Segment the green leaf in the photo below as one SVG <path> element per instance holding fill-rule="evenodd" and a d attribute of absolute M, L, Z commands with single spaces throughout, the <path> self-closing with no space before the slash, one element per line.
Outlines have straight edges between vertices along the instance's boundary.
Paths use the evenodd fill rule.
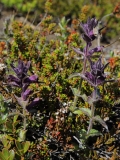
<path fill-rule="evenodd" d="M 15 156 L 15 154 L 14 150 L 10 150 L 9 153 L 9 160 L 14 160 Z"/>
<path fill-rule="evenodd" d="M 6 160 L 6 159 L 3 154 L 4 153 L 0 152 L 0 160 Z"/>
<path fill-rule="evenodd" d="M 26 134 L 27 130 L 25 130 L 21 129 L 19 133 L 19 140 L 20 142 L 25 140 L 26 138 Z"/>
<path fill-rule="evenodd" d="M 88 99 L 86 95 L 84 94 L 82 95 L 78 95 L 86 102 L 87 102 L 87 98 Z"/>
<path fill-rule="evenodd" d="M 4 134 L 0 134 L 0 139 L 4 137 Z"/>
<path fill-rule="evenodd" d="M 76 96 L 81 97 L 86 103 L 87 101 L 87 96 L 85 94 L 81 95 L 79 93 L 81 92 L 76 88 L 74 88 L 70 87 L 75 97 Z"/>
<path fill-rule="evenodd" d="M 61 30 L 65 30 L 65 29 L 59 22 L 59 28 L 60 26 Z"/>
<path fill-rule="evenodd" d="M 19 141 L 15 141 L 16 146 L 18 150 L 22 150 L 23 149 L 21 143 Z"/>
<path fill-rule="evenodd" d="M 98 115 L 94 117 L 93 118 L 94 121 L 98 121 L 101 125 L 107 129 L 108 132 L 108 127 L 104 121 L 105 120 L 101 120 L 103 119 Z"/>
<path fill-rule="evenodd" d="M 30 146 L 30 142 L 29 141 L 25 141 L 27 142 L 24 142 L 23 149 L 24 147 L 24 152 L 25 154 L 28 150 Z"/>
<path fill-rule="evenodd" d="M 6 147 L 8 143 L 8 141 L 5 136 L 1 138 L 2 144 L 3 142 L 4 147 Z"/>
<path fill-rule="evenodd" d="M 4 120 L 0 118 L 0 125 L 4 123 L 6 120 L 5 118 Z"/>
<path fill-rule="evenodd" d="M 7 140 L 7 137 L 4 135 L 1 139 L 1 141 L 4 147 L 5 148 L 9 149 L 11 146 L 11 141 Z"/>
<path fill-rule="evenodd" d="M 69 109 L 72 113 L 74 112 L 75 108 L 72 106 L 70 106 Z"/>
<path fill-rule="evenodd" d="M 67 78 L 70 79 L 74 77 L 84 77 L 84 75 L 79 73 L 74 73 L 72 74 Z"/>
<path fill-rule="evenodd" d="M 102 135 L 98 130 L 93 129 L 92 128 L 87 136 L 87 138 L 90 137 Z"/>
<path fill-rule="evenodd" d="M 64 25 L 66 21 L 64 16 L 61 20 L 61 24 Z"/>
<path fill-rule="evenodd" d="M 30 146 L 30 142 L 29 141 L 23 142 L 15 141 L 18 153 L 18 154 L 23 155 L 24 155 L 24 152 L 25 154 L 28 150 Z"/>
<path fill-rule="evenodd" d="M 15 115 L 13 119 L 13 123 L 15 123 L 17 121 L 18 117 L 18 115 Z"/>
<path fill-rule="evenodd" d="M 8 149 L 4 148 L 2 151 L 1 153 L 0 151 L 0 160 L 14 160 L 15 154 L 14 150 L 10 150 L 10 152 Z"/>
<path fill-rule="evenodd" d="M 72 91 L 75 96 L 78 95 L 79 95 L 79 90 L 76 88 L 74 88 L 70 87 Z"/>
<path fill-rule="evenodd" d="M 6 138 L 11 141 L 15 140 L 13 139 L 15 138 L 11 135 L 6 135 Z"/>
<path fill-rule="evenodd" d="M 5 121 L 7 119 L 8 113 L 5 114 L 1 116 L 3 121 Z"/>
<path fill-rule="evenodd" d="M 15 128 L 20 122 L 21 121 L 15 121 L 17 122 L 13 122 L 13 127 Z"/>
<path fill-rule="evenodd" d="M 8 131 L 13 132 L 13 127 L 12 122 L 6 122 L 6 127 Z"/>
<path fill-rule="evenodd" d="M 21 143 L 20 142 L 16 140 L 15 142 L 17 149 L 17 153 L 22 156 L 24 153 L 23 147 Z"/>
<path fill-rule="evenodd" d="M 87 133 L 88 132 L 84 129 L 82 129 L 78 131 L 79 133 L 79 138 L 83 140 L 85 140 L 85 137 Z"/>
<path fill-rule="evenodd" d="M 9 153 L 8 149 L 4 148 L 2 151 L 3 154 L 6 160 L 9 158 Z"/>
<path fill-rule="evenodd" d="M 72 113 L 80 115 L 84 113 L 82 111 L 78 109 L 79 110 L 76 110 Z"/>
<path fill-rule="evenodd" d="M 72 113 L 77 114 L 78 113 L 78 114 L 81 114 L 81 112 L 88 116 L 88 117 L 91 117 L 91 110 L 89 108 L 80 108 L 78 110 L 76 110 Z M 79 110 L 81 110 L 79 111 Z M 82 111 L 80 112 L 80 111 Z"/>

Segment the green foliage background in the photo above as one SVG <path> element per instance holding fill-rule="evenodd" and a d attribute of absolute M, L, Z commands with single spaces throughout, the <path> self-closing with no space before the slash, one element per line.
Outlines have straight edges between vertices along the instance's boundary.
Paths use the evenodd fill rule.
<path fill-rule="evenodd" d="M 119 1 L 120 0 L 113 1 L 115 0 L 105 0 L 107 1 L 101 0 L 64 0 L 66 1 L 58 0 L 47 0 L 46 7 L 45 4 L 45 0 L 2 0 L 0 1 L 8 8 L 13 8 L 18 12 L 23 13 L 23 15 L 25 15 L 29 12 L 30 15 L 29 18 L 32 22 L 35 17 L 36 21 L 37 22 L 38 22 L 40 18 L 40 15 L 42 15 L 46 12 L 44 9 L 45 7 L 46 9 L 47 10 L 50 6 L 49 13 L 53 16 L 56 17 L 57 20 L 62 17 L 65 16 L 68 18 L 74 19 L 75 18 L 80 20 L 81 21 L 85 20 L 89 17 L 91 17 L 95 16 L 99 19 L 100 19 L 105 15 L 109 14 L 109 13 L 113 12 L 115 6 Z M 120 20 L 120 19 L 114 17 L 110 18 L 107 18 L 105 25 L 107 25 L 107 34 L 106 33 L 106 29 L 105 32 L 106 36 L 110 38 L 115 38 L 118 34 L 119 36 L 120 25 L 119 27 L 118 23 Z M 86 6 L 89 8 L 84 8 L 82 7 Z M 52 6 L 49 5 L 51 5 L 51 1 L 52 2 Z"/>

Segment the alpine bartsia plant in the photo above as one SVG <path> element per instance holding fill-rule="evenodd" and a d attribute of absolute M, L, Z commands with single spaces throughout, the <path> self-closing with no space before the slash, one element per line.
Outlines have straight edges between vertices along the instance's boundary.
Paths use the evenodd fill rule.
<path fill-rule="evenodd" d="M 30 62 L 29 60 L 26 64 L 24 63 L 20 60 L 18 61 L 18 65 L 16 68 L 12 63 L 11 66 L 12 68 L 16 75 L 17 76 L 9 75 L 8 77 L 8 81 L 9 85 L 15 86 L 21 88 L 22 92 L 21 90 L 21 97 L 19 98 L 16 96 L 15 96 L 19 104 L 25 107 L 27 107 L 27 105 L 29 101 L 27 100 L 29 95 L 32 93 L 32 90 L 28 89 L 29 85 L 32 83 L 36 83 L 38 81 L 38 77 L 35 75 L 28 76 L 27 73 L 30 67 Z M 20 103 L 23 102 L 25 103 Z"/>
<path fill-rule="evenodd" d="M 39 102 L 39 98 L 35 98 L 32 102 L 29 103 L 29 97 L 33 92 L 32 90 L 27 87 L 29 87 L 31 83 L 35 83 L 38 82 L 38 77 L 35 75 L 28 76 L 30 75 L 28 75 L 28 71 L 30 67 L 30 62 L 29 60 L 26 64 L 21 60 L 18 61 L 18 65 L 16 68 L 12 63 L 11 66 L 12 68 L 16 75 L 17 76 L 11 75 L 9 75 L 8 78 L 8 84 L 12 86 L 21 88 L 21 96 L 19 97 L 16 95 L 14 95 L 18 103 L 22 108 L 23 110 L 24 126 L 24 131 L 26 128 L 26 113 L 27 111 L 30 112 L 31 108 L 35 106 Z"/>
<path fill-rule="evenodd" d="M 80 24 L 84 32 L 82 35 L 84 42 L 85 40 L 86 45 L 82 52 L 80 49 L 74 48 L 73 49 L 75 52 L 83 56 L 83 68 L 82 73 L 74 73 L 68 77 L 71 78 L 78 76 L 81 78 L 80 81 L 78 89 L 74 88 L 72 88 L 72 90 L 74 95 L 74 99 L 73 106 L 69 110 L 75 114 L 81 114 L 81 112 L 88 116 L 90 120 L 89 123 L 88 129 L 86 132 L 86 137 L 88 137 L 92 135 L 99 135 L 100 133 L 96 130 L 92 129 L 93 127 L 94 121 L 96 121 L 98 122 L 108 130 L 108 128 L 106 124 L 99 115 L 96 115 L 95 117 L 95 107 L 97 103 L 100 99 L 101 98 L 99 88 L 100 85 L 104 85 L 102 84 L 105 83 L 106 75 L 104 72 L 105 68 L 107 67 L 108 63 L 104 65 L 103 63 L 102 65 L 102 57 L 101 55 L 97 61 L 90 60 L 92 59 L 92 57 L 93 53 L 97 52 L 101 52 L 103 47 L 99 46 L 96 47 L 92 49 L 89 48 L 92 46 L 92 41 L 96 39 L 97 37 L 97 32 L 99 35 L 99 31 L 94 32 L 94 29 L 97 28 L 98 21 L 94 18 L 90 19 L 91 18 L 88 18 L 87 23 L 83 24 L 83 23 Z M 91 95 L 87 97 L 85 94 L 81 94 L 82 82 L 84 80 L 85 80 L 93 87 L 93 91 Z M 86 102 L 90 105 L 91 109 L 87 108 L 80 108 L 76 107 L 77 105 L 77 101 L 79 96 L 80 97 Z M 88 62 L 89 62 L 88 66 L 90 68 L 86 67 Z M 90 71 L 85 71 L 88 70 Z"/>
<path fill-rule="evenodd" d="M 87 22 L 83 24 L 84 23 L 80 23 L 80 25 L 82 28 L 84 32 L 82 35 L 83 39 L 88 43 L 92 43 L 90 42 L 93 41 L 96 37 L 96 32 L 94 32 L 94 30 L 97 26 L 98 22 L 95 18 L 90 19 L 89 17 L 87 21 Z"/>
<path fill-rule="evenodd" d="M 98 21 L 94 18 L 90 19 L 89 17 L 87 21 L 87 22 L 83 24 L 84 23 L 80 23 L 80 25 L 82 28 L 84 32 L 82 35 L 83 40 L 86 42 L 86 45 L 84 49 L 83 48 L 83 52 L 81 51 L 79 51 L 81 50 L 77 48 L 73 48 L 73 49 L 75 52 L 84 56 L 84 58 L 91 57 L 93 53 L 97 52 L 101 52 L 103 47 L 99 46 L 95 47 L 96 48 L 90 49 L 90 48 L 92 44 L 92 41 L 95 40 L 95 39 L 99 33 L 98 29 L 97 31 L 97 27 Z"/>
<path fill-rule="evenodd" d="M 94 87 L 96 87 L 103 84 L 105 82 L 106 76 L 104 72 L 104 70 L 107 66 L 109 63 L 108 63 L 105 65 L 103 65 L 101 61 L 101 57 L 100 57 L 97 62 L 92 62 L 91 59 L 89 59 L 91 71 L 89 72 L 85 72 L 84 76 L 83 74 L 80 74 L 80 76 L 84 79 L 90 84 Z"/>
<path fill-rule="evenodd" d="M 89 50 L 90 46 L 91 46 L 90 43 L 88 43 L 83 50 L 83 52 L 79 50 L 81 49 L 77 48 L 73 48 L 73 50 L 77 53 L 81 55 L 85 58 L 87 58 L 91 57 L 93 53 L 97 52 L 101 52 L 103 47 L 96 47 L 92 49 Z"/>
<path fill-rule="evenodd" d="M 84 48 L 82 52 L 79 48 L 73 48 L 74 51 L 79 54 L 83 56 L 84 58 L 83 69 L 83 73 L 84 73 L 86 69 L 87 59 L 89 59 L 93 54 L 93 53 L 97 52 L 101 52 L 103 48 L 102 46 L 98 46 L 94 48 L 91 49 L 90 47 L 92 46 L 92 41 L 96 39 L 95 38 L 99 35 L 99 30 L 98 32 L 97 27 L 98 21 L 94 18 L 90 19 L 89 17 L 87 21 L 87 22 L 83 24 L 84 23 L 80 23 L 80 25 L 82 28 L 84 32 L 82 35 L 83 40 L 86 42 L 86 46 Z"/>
<path fill-rule="evenodd" d="M 91 56 L 92 58 L 93 53 L 97 52 L 101 52 L 103 48 L 104 47 L 99 46 L 95 47 L 96 48 L 90 49 L 90 48 L 92 44 L 92 42 L 96 37 L 99 32 L 95 32 L 94 29 L 95 31 L 95 26 L 97 28 L 98 21 L 94 18 L 90 19 L 89 17 L 87 23 L 83 24 L 83 23 L 80 24 L 84 32 L 82 35 L 83 39 L 84 41 L 85 39 L 86 45 L 83 50 L 82 52 L 79 48 L 73 48 L 74 51 L 79 54 L 83 56 L 83 67 L 82 74 L 84 75 L 86 71 L 86 67 L 88 59 L 90 59 Z M 72 112 L 75 108 L 77 103 L 78 98 L 76 95 L 74 98 L 73 106 L 71 108 Z M 81 89 L 82 84 L 82 80 L 84 79 L 81 78 L 77 92 L 77 94 L 79 94 Z"/>
<path fill-rule="evenodd" d="M 9 75 L 8 77 L 8 81 L 10 85 L 15 86 L 23 89 L 22 90 L 24 93 L 25 91 L 30 84 L 36 82 L 37 82 L 38 78 L 36 75 L 34 75 L 28 76 L 27 73 L 30 67 L 30 61 L 29 61 L 25 64 L 20 60 L 18 61 L 18 65 L 16 68 L 12 63 L 11 66 L 12 68 L 16 75 L 17 76 Z"/>

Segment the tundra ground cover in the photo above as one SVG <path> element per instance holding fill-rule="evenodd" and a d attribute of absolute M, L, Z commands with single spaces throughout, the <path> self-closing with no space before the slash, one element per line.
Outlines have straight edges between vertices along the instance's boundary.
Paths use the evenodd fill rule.
<path fill-rule="evenodd" d="M 12 19 L 7 19 L 4 30 L 4 38 L 1 39 L 0 44 L 0 92 L 1 90 L 0 99 L 0 159 L 3 160 L 26 160 L 30 159 L 37 160 L 41 159 L 44 160 L 56 159 L 71 160 L 75 159 L 86 160 L 95 160 L 120 159 L 120 112 L 119 108 L 120 100 L 120 96 L 119 81 L 120 75 L 119 52 L 117 55 L 114 51 L 109 54 L 109 59 L 104 52 L 105 46 L 101 46 L 100 40 L 102 35 L 101 31 L 106 27 L 101 25 L 101 21 L 90 17 L 84 22 L 80 22 L 76 19 L 72 21 L 72 27 L 68 26 L 68 21 L 64 16 L 57 24 L 54 19 L 49 13 L 49 8 L 47 8 L 46 14 L 37 27 L 33 28 L 28 24 Z M 97 40 L 97 44 L 94 48 L 92 43 Z M 78 33 L 78 28 L 82 28 L 82 33 Z"/>

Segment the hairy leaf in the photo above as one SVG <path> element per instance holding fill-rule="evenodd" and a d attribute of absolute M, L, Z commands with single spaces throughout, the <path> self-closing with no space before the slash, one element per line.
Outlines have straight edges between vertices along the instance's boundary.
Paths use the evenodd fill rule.
<path fill-rule="evenodd" d="M 93 120 L 98 121 L 101 125 L 107 129 L 108 132 L 108 127 L 104 121 L 105 120 L 101 120 L 103 119 L 98 115 L 94 117 Z"/>
<path fill-rule="evenodd" d="M 97 130 L 93 129 L 92 128 L 87 136 L 87 138 L 91 136 L 91 137 L 96 136 L 103 135 Z"/>
<path fill-rule="evenodd" d="M 83 77 L 81 78 L 85 77 L 83 74 L 79 73 L 74 73 L 72 74 L 67 78 L 70 79 L 74 77 Z"/>
<path fill-rule="evenodd" d="M 80 110 L 76 110 L 72 113 L 80 115 L 84 113 Z"/>
<path fill-rule="evenodd" d="M 79 90 L 76 88 L 74 88 L 70 87 L 74 95 L 77 95 L 75 96 L 79 95 Z"/>
<path fill-rule="evenodd" d="M 76 88 L 74 88 L 70 87 L 75 97 L 76 96 L 80 97 L 86 102 L 87 102 L 87 98 L 88 99 L 86 95 L 85 94 L 81 95 L 79 94 L 79 90 Z"/>
<path fill-rule="evenodd" d="M 79 115 L 83 113 L 89 117 L 91 117 L 91 110 L 88 108 L 79 108 L 79 109 L 74 111 L 74 114 L 78 114 Z"/>

